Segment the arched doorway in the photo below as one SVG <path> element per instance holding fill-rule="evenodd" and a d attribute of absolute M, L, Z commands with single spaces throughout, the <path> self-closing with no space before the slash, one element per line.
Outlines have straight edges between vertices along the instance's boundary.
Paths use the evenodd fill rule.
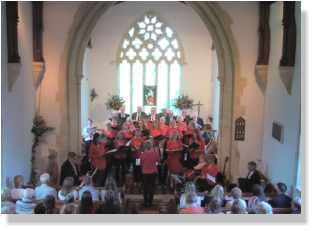
<path fill-rule="evenodd" d="M 219 169 L 222 169 L 225 157 L 230 157 L 232 151 L 233 107 L 234 103 L 233 99 L 234 93 L 235 65 L 235 61 L 232 49 L 232 42 L 227 30 L 218 12 L 215 7 L 214 3 L 210 2 L 186 2 L 191 6 L 204 22 L 211 35 L 217 52 L 220 87 L 219 122 L 218 147 L 218 161 Z M 102 16 L 115 2 L 83 2 L 78 10 L 76 15 L 78 22 L 71 40 L 67 63 L 67 104 L 68 114 L 67 121 L 68 149 L 79 152 L 80 148 L 81 128 L 81 80 L 83 77 L 83 62 L 85 50 L 90 37 L 93 30 L 98 21 Z M 226 166 L 227 177 L 230 175 L 230 165 Z"/>

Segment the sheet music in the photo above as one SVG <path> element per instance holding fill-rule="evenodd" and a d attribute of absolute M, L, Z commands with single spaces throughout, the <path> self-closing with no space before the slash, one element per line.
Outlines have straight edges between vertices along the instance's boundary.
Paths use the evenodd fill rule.
<path fill-rule="evenodd" d="M 190 147 L 187 145 L 183 144 L 184 147 Z"/>
<path fill-rule="evenodd" d="M 94 172 L 93 171 L 92 178 L 96 172 L 98 168 L 97 166 Z"/>
<path fill-rule="evenodd" d="M 212 176 L 207 173 L 207 179 L 208 179 L 214 183 L 216 183 L 216 181 L 215 177 Z"/>
<path fill-rule="evenodd" d="M 127 142 L 126 146 L 129 146 L 131 141 L 131 138 L 128 143 Z"/>
<path fill-rule="evenodd" d="M 137 166 L 140 165 L 140 158 L 136 159 L 136 164 Z"/>
<path fill-rule="evenodd" d="M 111 150 L 105 153 L 106 154 L 114 152 L 118 151 L 116 150 L 118 149 L 115 149 Z"/>

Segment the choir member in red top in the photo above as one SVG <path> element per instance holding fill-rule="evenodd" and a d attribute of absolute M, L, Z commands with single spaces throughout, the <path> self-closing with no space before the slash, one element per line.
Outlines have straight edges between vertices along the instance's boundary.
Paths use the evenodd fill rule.
<path fill-rule="evenodd" d="M 162 136 L 162 130 L 160 128 L 159 122 L 158 120 L 154 120 L 153 123 L 152 127 L 150 131 L 150 136 L 154 138 L 160 136 L 161 134 Z M 159 140 L 155 139 L 154 140 L 154 141 L 153 145 L 156 152 L 158 152 L 159 142 Z"/>
<path fill-rule="evenodd" d="M 143 131 L 147 129 L 145 128 L 143 120 L 140 120 L 138 123 L 138 128 L 141 132 L 142 130 L 142 135 L 145 140 L 146 138 L 147 140 L 148 136 L 143 136 Z"/>
<path fill-rule="evenodd" d="M 145 149 L 144 153 L 140 156 L 140 166 L 142 167 L 143 179 L 143 192 L 144 202 L 143 206 L 147 207 L 151 207 L 153 202 L 154 190 L 157 174 L 157 162 L 159 165 L 160 161 L 160 158 L 157 152 L 156 152 L 152 149 L 153 145 L 152 145 L 151 141 L 145 141 L 144 145 Z"/>
<path fill-rule="evenodd" d="M 133 138 L 133 133 L 130 129 L 130 126 L 128 122 L 125 122 L 122 126 L 122 130 L 124 134 L 126 139 L 129 140 L 132 138 Z"/>
<path fill-rule="evenodd" d="M 152 123 L 148 121 L 148 117 L 146 116 L 144 116 L 143 119 L 145 129 L 150 130 L 152 127 Z"/>
<path fill-rule="evenodd" d="M 171 135 L 173 131 L 177 131 L 179 135 L 182 135 L 182 133 L 180 129 L 181 128 L 176 127 L 176 123 L 175 120 L 172 119 L 169 124 L 169 127 L 166 134 L 167 137 L 171 137 L 169 136 Z"/>
<path fill-rule="evenodd" d="M 119 172 L 120 174 L 120 167 L 121 165 L 122 179 L 122 186 L 125 182 L 126 168 L 127 162 L 127 158 L 121 159 L 119 159 L 115 158 L 116 166 L 116 179 L 117 185 L 119 185 L 120 179 Z M 114 145 L 115 149 L 117 149 L 121 146 L 126 146 L 127 142 L 127 141 L 125 138 L 124 132 L 123 131 L 119 131 L 117 134 L 116 138 L 114 141 Z"/>
<path fill-rule="evenodd" d="M 139 159 L 142 151 L 144 150 L 144 145 L 145 139 L 142 137 L 141 136 L 142 132 L 140 130 L 136 130 L 135 133 L 135 137 L 132 138 L 130 143 L 132 155 L 133 171 L 134 186 L 136 187 L 138 185 L 140 188 L 142 180 L 142 175 L 141 168 L 138 163 L 138 165 L 136 165 L 136 159 Z"/>
<path fill-rule="evenodd" d="M 159 121 L 160 121 L 160 128 L 162 131 L 162 135 L 165 136 L 166 136 L 167 131 L 169 127 L 165 124 L 166 119 L 164 119 L 166 118 L 162 116 Z"/>
<path fill-rule="evenodd" d="M 106 166 L 106 162 L 104 157 L 105 153 L 105 147 L 103 143 L 101 142 L 99 133 L 95 133 L 93 136 L 93 140 L 89 150 L 89 157 L 91 160 L 91 166 L 95 168 L 97 168 L 97 170 L 94 176 L 93 175 L 94 186 L 97 187 L 103 187 L 106 179 L 106 170 L 105 172 Z"/>
<path fill-rule="evenodd" d="M 186 131 L 186 135 L 191 134 L 192 135 L 194 130 L 196 127 L 195 123 L 192 119 L 191 121 L 190 119 L 189 124 L 187 127 Z"/>
<path fill-rule="evenodd" d="M 136 131 L 136 128 L 134 124 L 133 125 L 133 121 L 131 117 L 128 117 L 126 120 L 126 122 L 128 122 L 130 126 L 130 130 L 133 132 L 135 129 Z"/>
<path fill-rule="evenodd" d="M 115 139 L 116 135 L 116 131 L 112 129 L 112 122 L 109 120 L 107 120 L 105 124 L 105 128 L 101 131 L 101 134 L 105 134 L 108 139 L 107 140 L 106 148 L 107 147 L 109 148 L 110 145 L 113 144 L 113 140 Z"/>
<path fill-rule="evenodd" d="M 169 173 L 181 173 L 182 171 L 182 166 L 180 162 L 183 145 L 179 137 L 179 135 L 177 131 L 173 131 L 171 134 L 169 141 L 167 143 L 166 150 L 168 153 L 168 169 Z M 174 183 L 172 177 L 171 180 L 171 187 L 174 187 Z"/>
<path fill-rule="evenodd" d="M 201 176 L 198 180 L 199 190 L 201 192 L 206 191 L 210 191 L 215 185 L 215 183 L 207 178 L 207 174 L 208 174 L 213 177 L 216 178 L 218 171 L 218 166 L 214 163 L 215 159 L 215 155 L 213 154 L 209 154 L 206 159 L 206 163 L 207 161 L 206 165 L 205 163 L 202 169 Z"/>
<path fill-rule="evenodd" d="M 186 131 L 187 127 L 186 123 L 184 122 L 183 121 L 182 116 L 178 116 L 177 118 L 177 122 L 176 126 L 181 130 L 181 135 L 183 131 Z"/>
<path fill-rule="evenodd" d="M 193 132 L 193 136 L 191 137 L 189 141 L 189 145 L 190 145 L 194 142 L 200 145 L 196 150 L 194 149 L 189 149 L 188 152 L 189 155 L 187 156 L 189 157 L 188 162 L 190 166 L 188 167 L 191 168 L 192 168 L 197 165 L 199 160 L 199 156 L 205 152 L 205 143 L 203 139 L 202 138 L 200 130 L 196 128 Z"/>

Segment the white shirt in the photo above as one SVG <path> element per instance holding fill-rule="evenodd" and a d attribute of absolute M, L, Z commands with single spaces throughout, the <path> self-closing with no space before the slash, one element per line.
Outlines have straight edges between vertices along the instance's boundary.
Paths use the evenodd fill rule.
<path fill-rule="evenodd" d="M 250 171 L 248 178 L 249 179 L 250 179 L 252 175 L 255 171 L 251 172 Z"/>
<path fill-rule="evenodd" d="M 1 208 L 6 207 L 10 208 L 9 209 L 9 214 L 15 214 L 15 204 L 13 202 L 9 201 L 1 201 Z"/>
<path fill-rule="evenodd" d="M 155 115 L 151 115 L 151 119 L 152 121 L 156 119 L 156 116 Z"/>
<path fill-rule="evenodd" d="M 139 117 L 140 115 L 141 117 L 141 113 L 139 114 L 138 112 L 137 114 L 136 121 L 138 121 Z"/>
<path fill-rule="evenodd" d="M 77 200 L 78 198 L 78 194 L 77 190 L 73 189 L 72 192 L 74 196 L 74 200 Z M 61 193 L 62 190 L 61 189 L 58 193 L 58 196 L 59 200 L 65 200 L 65 197 L 67 196 L 62 196 Z"/>
<path fill-rule="evenodd" d="M 87 135 L 88 135 L 85 139 L 85 141 L 88 141 L 94 139 L 92 138 L 91 138 L 89 133 L 85 132 L 87 131 L 87 128 L 93 128 L 88 126 L 84 128 L 82 135 L 83 137 Z"/>
<path fill-rule="evenodd" d="M 14 200 L 18 199 L 19 200 L 23 198 L 24 197 L 24 193 L 25 189 L 20 189 L 20 188 L 18 189 L 14 188 L 12 189 L 11 190 L 11 198 Z"/>
<path fill-rule="evenodd" d="M 38 199 L 43 199 L 48 195 L 53 195 L 57 201 L 57 194 L 55 189 L 51 187 L 50 187 L 46 184 L 42 184 L 42 185 L 35 188 L 35 198 Z"/>
<path fill-rule="evenodd" d="M 33 202 L 32 199 L 21 199 L 23 200 L 18 200 L 16 203 L 16 213 L 19 214 L 34 214 L 34 209 L 36 205 L 37 204 Z"/>
<path fill-rule="evenodd" d="M 121 118 L 125 118 L 125 114 L 122 114 L 121 112 Z"/>
<path fill-rule="evenodd" d="M 94 201 L 99 201 L 99 190 L 95 190 L 92 186 L 84 186 L 79 192 L 79 200 L 81 200 L 82 195 L 85 190 L 86 192 L 86 190 L 91 192 L 93 202 Z"/>

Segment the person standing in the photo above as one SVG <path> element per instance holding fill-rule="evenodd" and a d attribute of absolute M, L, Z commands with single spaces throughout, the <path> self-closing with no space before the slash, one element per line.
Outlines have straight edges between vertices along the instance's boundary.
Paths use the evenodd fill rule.
<path fill-rule="evenodd" d="M 141 186 L 142 179 L 142 175 L 141 168 L 140 166 L 136 164 L 136 159 L 139 159 L 144 146 L 145 139 L 142 137 L 141 136 L 142 132 L 140 130 L 136 130 L 135 133 L 135 138 L 134 136 L 131 140 L 130 147 L 131 145 L 131 154 L 133 166 L 133 172 L 134 186 Z"/>
<path fill-rule="evenodd" d="M 88 119 L 88 126 L 84 128 L 83 133 L 82 131 L 82 136 L 85 142 L 85 155 L 88 160 L 89 156 L 89 149 L 92 142 L 93 137 L 93 133 L 92 132 L 88 132 L 88 130 L 92 130 L 93 119 L 92 121 L 92 119 Z"/>
<path fill-rule="evenodd" d="M 125 123 L 127 118 L 130 117 L 128 116 L 130 115 L 125 113 L 125 109 L 122 105 L 120 108 L 120 113 L 118 115 L 118 123 L 121 124 Z"/>
<path fill-rule="evenodd" d="M 159 120 L 159 117 L 156 113 L 156 108 L 155 107 L 151 107 L 150 111 L 152 112 L 150 113 L 152 114 L 148 115 L 148 120 L 152 121 L 157 120 Z"/>
<path fill-rule="evenodd" d="M 106 179 L 106 161 L 104 157 L 105 153 L 105 147 L 104 143 L 101 142 L 100 135 L 99 133 L 95 133 L 93 137 L 93 141 L 90 148 L 90 152 L 91 166 L 95 168 L 97 168 L 95 175 L 94 174 L 93 179 L 95 187 L 103 187 Z"/>
<path fill-rule="evenodd" d="M 188 114 L 187 116 L 187 111 L 188 110 L 184 109 L 182 111 L 182 119 L 184 123 L 185 121 L 186 125 L 189 125 L 190 116 Z"/>
<path fill-rule="evenodd" d="M 143 192 L 144 202 L 143 206 L 147 207 L 151 207 L 153 202 L 155 184 L 157 175 L 157 162 L 159 165 L 160 161 L 160 158 L 157 152 L 153 151 L 153 146 L 151 141 L 147 140 L 144 144 L 145 149 L 143 154 L 140 157 L 140 166 L 142 167 L 143 179 Z"/>
<path fill-rule="evenodd" d="M 194 142 L 200 145 L 199 146 L 197 149 L 190 148 L 192 149 L 188 149 L 188 163 L 190 164 L 189 168 L 191 169 L 198 164 L 199 158 L 199 156 L 205 152 L 205 143 L 201 136 L 201 134 L 200 130 L 196 128 L 193 132 L 193 136 L 189 139 L 189 145 L 190 145 Z"/>
<path fill-rule="evenodd" d="M 204 123 L 202 118 L 198 117 L 198 113 L 196 112 L 194 112 L 192 117 L 191 120 L 193 120 L 197 128 L 200 128 L 198 129 L 203 130 L 204 128 Z"/>
<path fill-rule="evenodd" d="M 143 112 L 141 106 L 138 106 L 137 108 L 137 112 L 133 113 L 132 116 L 132 120 L 139 121 L 145 116 L 147 116 L 145 112 Z"/>

